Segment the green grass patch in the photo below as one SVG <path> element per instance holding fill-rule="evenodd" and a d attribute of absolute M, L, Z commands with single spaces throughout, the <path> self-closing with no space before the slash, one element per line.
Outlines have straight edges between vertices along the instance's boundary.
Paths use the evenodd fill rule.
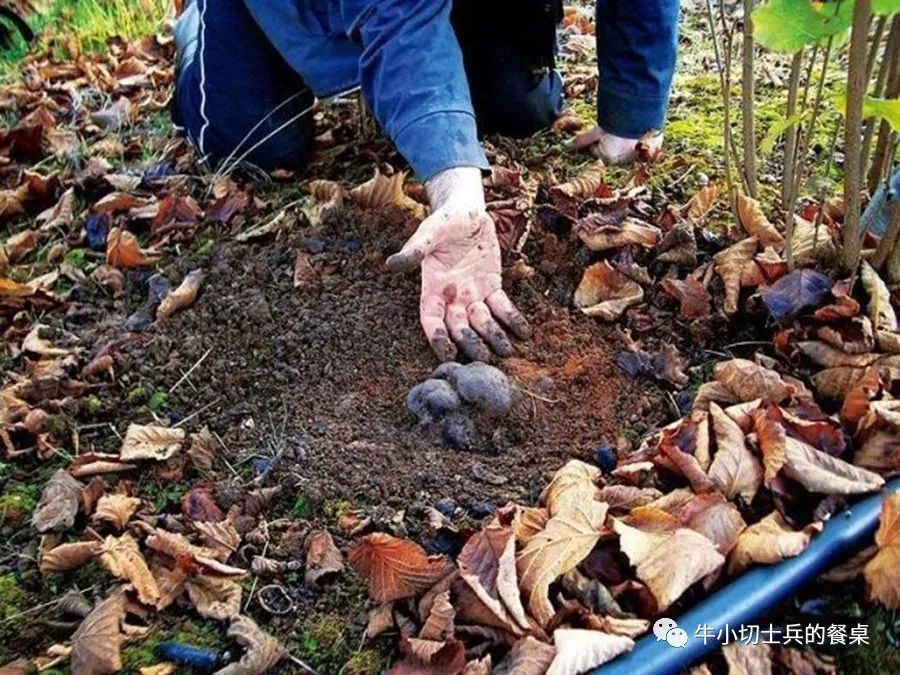
<path fill-rule="evenodd" d="M 95 53 L 106 49 L 109 38 L 120 37 L 127 40 L 158 33 L 163 22 L 172 12 L 173 3 L 169 0 L 53 0 L 48 10 L 25 18 L 38 37 L 31 46 L 17 36 L 11 49 L 0 54 L 0 79 L 8 79 L 14 76 L 18 64 L 26 55 L 51 48 L 55 57 L 62 59 L 70 58 L 78 53 Z"/>

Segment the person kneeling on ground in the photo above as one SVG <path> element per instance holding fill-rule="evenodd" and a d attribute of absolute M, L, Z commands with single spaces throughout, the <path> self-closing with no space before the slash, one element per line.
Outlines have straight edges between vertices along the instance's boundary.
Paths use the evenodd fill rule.
<path fill-rule="evenodd" d="M 550 126 L 562 111 L 562 80 L 555 68 L 556 26 L 562 15 L 561 0 L 187 0 L 176 25 L 177 64 L 173 118 L 210 166 L 247 161 L 263 168 L 301 169 L 309 159 L 315 139 L 312 110 L 316 97 L 334 96 L 360 87 L 378 122 L 424 184 L 432 210 L 400 251 L 387 260 L 389 270 L 421 269 L 420 319 L 427 338 L 440 360 L 454 359 L 458 349 L 473 360 L 489 360 L 491 351 L 506 357 L 514 351 L 505 331 L 525 340 L 531 332 L 528 323 L 502 290 L 500 249 L 492 220 L 486 213 L 481 176 L 489 168 L 478 134 L 497 133 L 520 138 Z M 597 33 L 599 73 L 598 126 L 575 141 L 611 163 L 633 159 L 637 139 L 662 126 L 675 59 L 678 0 L 597 0 Z"/>

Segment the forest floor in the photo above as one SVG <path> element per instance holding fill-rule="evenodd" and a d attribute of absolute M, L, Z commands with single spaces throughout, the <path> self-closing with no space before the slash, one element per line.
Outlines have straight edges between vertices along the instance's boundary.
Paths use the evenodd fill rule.
<path fill-rule="evenodd" d="M 40 336 L 76 359 L 78 368 L 111 354 L 113 376 L 56 377 L 49 448 L 0 463 L 0 662 L 37 655 L 71 634 L 71 623 L 59 618 L 58 598 L 71 588 L 99 598 L 112 579 L 96 561 L 71 573 L 40 575 L 36 562 L 41 541 L 29 523 L 46 481 L 82 454 L 117 452 L 129 424 L 178 425 L 191 432 L 212 431 L 217 460 L 201 470 L 182 458 L 102 477 L 107 490 L 123 490 L 142 501 L 137 514 L 154 523 L 174 523 L 204 489 L 214 492 L 223 511 L 257 488 L 280 487 L 264 510 L 273 533 L 296 527 L 329 530 L 342 551 L 350 545 L 352 527 L 366 517 L 384 529 L 418 540 L 428 531 L 429 506 L 450 504 L 459 527 L 473 527 L 509 501 L 533 505 L 552 474 L 572 457 L 595 463 L 599 447 L 629 453 L 649 433 L 681 418 L 682 392 L 696 391 L 717 359 L 774 352 L 759 323 L 716 315 L 699 325 L 652 312 L 625 321 L 651 351 L 670 342 L 689 360 L 687 386 L 627 375 L 615 360 L 624 347 L 618 327 L 581 314 L 571 299 L 592 256 L 576 238 L 555 233 L 530 205 L 525 212 L 529 230 L 520 250 L 505 250 L 506 289 L 534 326 L 534 337 L 500 365 L 520 392 L 508 417 L 478 420 L 471 448 L 456 451 L 443 444 L 439 429 L 421 426 L 405 407 L 405 394 L 437 365 L 417 325 L 417 278 L 385 273 L 382 262 L 405 241 L 416 221 L 408 212 L 354 209 L 319 218 L 306 186 L 313 179 L 334 179 L 349 187 L 406 167 L 388 142 L 361 120 L 355 98 L 323 103 L 317 115 L 321 152 L 303 175 L 279 174 L 254 183 L 246 172 L 212 184 L 169 124 L 166 106 L 171 92 L 171 45 L 167 37 L 129 44 L 113 41 L 111 50 L 55 64 L 40 55 L 24 61 L 22 87 L 14 82 L 1 94 L 6 131 L 21 127 L 25 115 L 51 115 L 42 141 L 59 151 L 34 150 L 23 135 L 0 171 L 4 187 L 15 189 L 25 168 L 44 177 L 19 213 L 4 217 L 4 238 L 35 226 L 34 215 L 54 206 L 64 189 L 77 188 L 68 225 L 48 230 L 13 270 L 22 284 L 59 269 L 52 298 L 3 309 L 0 363 L 9 383 L 33 376 L 33 363 L 18 344 L 39 323 Z M 396 642 L 390 635 L 364 640 L 367 613 L 374 605 L 349 568 L 327 587 L 308 587 L 299 571 L 279 577 L 295 608 L 276 617 L 259 604 L 259 588 L 270 582 L 250 576 L 243 580 L 243 610 L 323 675 L 377 673 L 386 665 Z M 646 203 L 657 212 L 687 203 L 700 188 L 721 175 L 722 104 L 702 8 L 687 1 L 681 40 L 681 65 L 674 89 L 663 160 L 648 167 Z M 809 611 L 865 616 L 874 645 L 839 652 L 842 673 L 898 672 L 896 614 L 862 606 L 859 587 L 805 592 L 777 613 L 781 618 Z M 567 148 L 571 132 L 548 131 L 525 141 L 488 138 L 489 154 L 540 194 L 582 172 L 592 161 Z M 122 648 L 126 673 L 155 663 L 155 645 L 168 639 L 218 650 L 228 643 L 223 622 L 172 609 L 155 616 L 145 637 Z M 156 264 L 123 271 L 121 293 L 93 281 L 104 257 L 86 223 L 105 212 L 108 226 L 128 222 L 143 244 L 165 252 Z M 568 106 L 585 126 L 593 124 L 593 37 L 569 30 L 562 42 L 561 69 L 567 78 Z M 153 322 L 152 278 L 159 274 L 174 285 L 196 267 L 205 273 L 197 301 L 165 320 Z M 763 130 L 781 114 L 788 61 L 771 57 L 760 70 L 758 109 Z M 733 218 L 723 201 L 708 215 L 707 230 L 725 232 Z M 270 545 L 244 545 L 230 561 L 245 568 Z M 611 169 L 604 180 L 616 189 L 634 179 L 634 169 Z M 313 270 L 310 279 L 296 279 L 298 252 Z M 763 191 L 774 195 L 778 179 L 764 170 Z M 86 93 L 76 103 L 60 103 L 72 87 Z M 270 227 L 258 236 L 244 236 L 262 224 Z M 278 672 L 302 672 L 288 662 Z"/>

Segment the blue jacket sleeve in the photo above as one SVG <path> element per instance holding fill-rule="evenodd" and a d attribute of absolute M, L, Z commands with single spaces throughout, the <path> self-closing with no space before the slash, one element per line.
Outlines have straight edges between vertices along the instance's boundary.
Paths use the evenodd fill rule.
<path fill-rule="evenodd" d="M 361 43 L 363 50 L 359 64 L 361 85 L 378 121 L 413 168 L 420 180 L 426 181 L 444 169 L 465 166 L 488 168 L 488 163 L 477 137 L 476 123 L 459 46 L 450 21 L 451 0 L 342 0 L 343 20 L 350 34 Z"/>

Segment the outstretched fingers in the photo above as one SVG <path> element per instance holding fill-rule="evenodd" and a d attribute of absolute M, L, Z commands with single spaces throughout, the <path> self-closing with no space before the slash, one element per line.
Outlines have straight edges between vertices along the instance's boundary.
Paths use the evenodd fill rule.
<path fill-rule="evenodd" d="M 504 324 L 516 337 L 522 340 L 528 339 L 531 335 L 532 331 L 528 322 L 511 301 L 504 291 L 500 290 L 496 290 L 487 297 L 485 301 L 494 317 Z"/>
<path fill-rule="evenodd" d="M 445 303 L 440 296 L 429 296 L 422 299 L 420 311 L 420 319 L 422 327 L 432 349 L 440 361 L 451 361 L 455 359 L 457 354 L 456 346 L 450 338 L 445 321 L 445 314 L 446 308 Z"/>
<path fill-rule="evenodd" d="M 462 352 L 469 358 L 475 361 L 486 361 L 490 359 L 490 350 L 469 323 L 466 306 L 460 303 L 453 303 L 447 306 L 445 319 L 446 325 L 453 340 Z"/>
<path fill-rule="evenodd" d="M 513 347 L 502 327 L 494 319 L 487 305 L 483 302 L 472 302 L 467 309 L 469 323 L 487 344 L 493 352 L 502 357 L 510 357 L 513 353 Z"/>

